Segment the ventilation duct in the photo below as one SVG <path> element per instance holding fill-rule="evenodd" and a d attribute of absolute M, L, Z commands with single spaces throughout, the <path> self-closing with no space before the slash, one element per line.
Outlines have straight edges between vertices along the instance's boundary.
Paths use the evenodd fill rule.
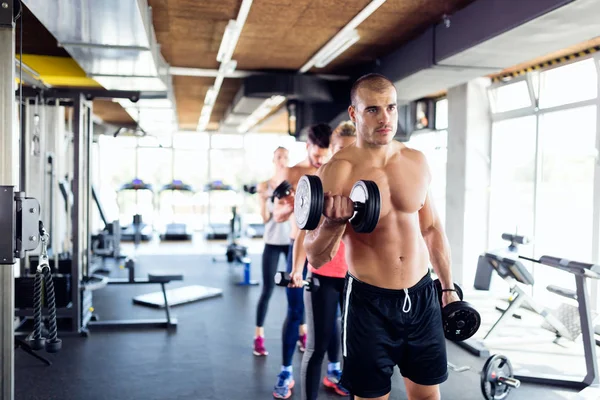
<path fill-rule="evenodd" d="M 146 0 L 24 0 L 22 1 L 79 65 L 87 75 L 108 90 L 131 90 L 143 92 L 163 92 L 171 102 L 170 114 L 162 122 L 170 127 L 176 119 L 170 77 L 166 73 L 168 66 L 160 52 L 153 27 L 151 11 Z M 131 115 L 141 124 L 151 127 L 154 121 L 139 120 L 137 116 Z M 136 107 L 136 114 L 141 115 L 137 110 L 141 106 Z"/>
<path fill-rule="evenodd" d="M 477 0 L 450 17 L 450 27 L 440 24 L 431 28 L 415 39 L 381 60 L 378 67 L 360 72 L 380 72 L 394 81 L 398 91 L 399 101 L 406 103 L 461 84 L 475 78 L 499 72 L 508 67 L 531 60 L 588 40 L 598 36 L 597 17 L 600 13 L 600 2 L 596 0 L 554 0 L 520 1 L 517 8 L 504 0 Z"/>
<path fill-rule="evenodd" d="M 295 101 L 308 117 L 298 120 L 298 131 L 303 128 L 306 123 L 311 124 L 317 121 L 327 121 L 339 114 L 340 106 L 336 102 L 340 93 L 345 90 L 349 93 L 348 81 L 329 80 L 316 76 L 293 74 L 265 74 L 246 77 L 243 83 L 225 114 L 220 131 L 228 131 L 233 129 L 237 126 L 241 126 L 264 104 L 265 100 L 283 96 L 289 101 Z M 331 109 L 339 110 L 334 113 Z"/>

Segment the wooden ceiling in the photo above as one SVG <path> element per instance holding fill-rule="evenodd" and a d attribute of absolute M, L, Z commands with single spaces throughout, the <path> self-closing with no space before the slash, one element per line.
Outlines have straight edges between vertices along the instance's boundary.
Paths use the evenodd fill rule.
<path fill-rule="evenodd" d="M 323 46 L 368 4 L 371 0 L 355 0 L 342 2 L 338 0 L 254 0 L 232 58 L 237 61 L 237 70 L 278 70 L 297 71 Z M 237 18 L 242 0 L 148 0 L 153 9 L 154 28 L 164 57 L 169 65 L 179 67 L 217 69 L 219 65 L 216 58 L 228 21 Z M 444 14 L 452 14 L 475 0 L 388 0 L 357 28 L 361 37 L 359 41 L 324 69 L 313 68 L 310 72 L 317 73 L 345 74 L 350 68 L 362 63 L 372 61 L 397 48 L 433 24 L 439 22 Z M 206 92 L 215 79 L 175 76 L 174 83 L 180 129 L 196 129 Z M 215 129 L 241 84 L 241 79 L 225 79 L 212 113 L 208 129 Z M 284 132 L 287 128 L 287 123 L 269 127 Z"/>
<path fill-rule="evenodd" d="M 297 71 L 324 45 L 370 2 L 370 0 L 254 0 L 232 58 L 237 61 L 237 70 L 250 71 Z M 152 9 L 153 24 L 163 57 L 171 67 L 216 69 L 220 66 L 216 58 L 228 21 L 237 19 L 242 0 L 147 0 Z M 313 68 L 310 73 L 346 74 L 359 64 L 370 62 L 398 48 L 433 24 L 440 22 L 444 14 L 450 15 L 476 0 L 388 0 L 357 28 L 361 40 L 323 69 Z M 182 130 L 196 130 L 206 91 L 214 83 L 214 78 L 183 76 L 173 76 L 173 83 L 179 123 Z M 24 17 L 23 51 L 27 54 L 69 56 L 31 13 L 25 8 Z M 236 78 L 225 78 L 211 115 L 208 130 L 218 129 L 219 123 L 243 81 Z M 104 121 L 121 124 L 133 122 L 116 103 L 96 102 L 97 113 Z M 269 118 L 268 131 L 287 131 L 287 122 L 284 111 L 276 118 Z"/>

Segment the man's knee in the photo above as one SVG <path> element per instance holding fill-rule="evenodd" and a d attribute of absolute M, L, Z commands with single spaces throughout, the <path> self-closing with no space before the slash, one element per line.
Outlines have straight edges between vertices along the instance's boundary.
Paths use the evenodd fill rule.
<path fill-rule="evenodd" d="M 388 400 L 390 395 L 389 393 L 385 395 L 375 398 L 366 398 L 354 396 L 351 396 L 351 399 L 356 400 Z"/>
<path fill-rule="evenodd" d="M 440 400 L 439 385 L 427 386 L 423 385 L 419 385 L 405 378 L 405 386 L 407 391 L 408 399 L 411 400 Z"/>

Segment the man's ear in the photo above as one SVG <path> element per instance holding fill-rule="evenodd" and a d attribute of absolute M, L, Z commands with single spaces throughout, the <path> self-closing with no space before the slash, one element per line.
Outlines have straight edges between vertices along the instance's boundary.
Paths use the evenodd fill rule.
<path fill-rule="evenodd" d="M 356 118 L 355 114 L 356 110 L 355 110 L 354 106 L 350 105 L 348 108 L 348 113 L 350 118 L 355 125 L 356 123 Z"/>

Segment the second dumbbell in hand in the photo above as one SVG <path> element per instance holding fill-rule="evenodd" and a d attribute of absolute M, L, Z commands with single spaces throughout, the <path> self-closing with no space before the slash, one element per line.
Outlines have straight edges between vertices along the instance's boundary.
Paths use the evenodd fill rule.
<path fill-rule="evenodd" d="M 276 273 L 274 278 L 275 284 L 278 286 L 287 287 L 291 282 L 289 273 L 283 272 L 284 271 L 280 271 Z M 311 292 L 315 292 L 320 286 L 318 278 L 313 276 L 313 277 L 309 278 L 306 280 L 302 281 L 306 289 Z"/>

